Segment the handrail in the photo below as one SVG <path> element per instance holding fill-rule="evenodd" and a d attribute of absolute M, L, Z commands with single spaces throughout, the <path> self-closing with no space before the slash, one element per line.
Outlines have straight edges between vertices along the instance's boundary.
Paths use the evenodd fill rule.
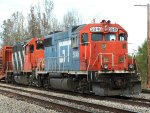
<path fill-rule="evenodd" d="M 110 54 L 112 55 L 112 65 L 113 69 L 115 65 L 114 64 L 114 54 L 112 53 L 98 53 L 98 54 L 92 66 L 92 68 L 95 64 L 99 56 L 100 56 L 100 62 L 102 67 L 103 63 L 102 60 L 103 56 L 103 55 Z M 126 60 L 126 55 L 128 55 L 133 54 L 131 55 L 132 57 L 132 63 L 133 65 L 134 57 L 134 53 L 128 53 L 124 54 L 124 68 L 126 68 L 126 64 L 127 66 L 126 62 L 125 58 Z"/>
<path fill-rule="evenodd" d="M 101 67 L 103 65 L 102 62 L 102 58 L 104 54 L 107 55 L 108 54 L 112 55 L 112 67 L 114 67 L 114 54 L 112 53 L 98 53 L 98 54 L 92 66 L 93 67 L 95 65 L 96 61 L 100 55 L 100 59 Z"/>
<path fill-rule="evenodd" d="M 127 55 L 131 55 L 132 57 L 132 65 L 134 60 L 135 54 L 134 53 L 126 53 Z"/>
<path fill-rule="evenodd" d="M 11 68 L 12 70 L 12 62 L 11 61 L 7 61 L 6 65 L 6 69 L 8 72 Z"/>
<path fill-rule="evenodd" d="M 45 64 L 45 59 L 43 58 L 37 58 L 37 62 L 36 60 L 37 64 L 37 70 L 42 71 L 43 71 L 45 67 L 44 68 Z"/>
<path fill-rule="evenodd" d="M 112 53 L 100 53 L 101 65 L 102 66 L 103 65 L 102 62 L 103 64 L 102 58 L 103 56 L 101 55 L 110 55 L 108 54 L 112 55 L 112 68 L 114 68 L 114 54 Z"/>
<path fill-rule="evenodd" d="M 91 43 L 89 42 L 83 42 L 85 43 L 80 43 L 80 45 L 85 44 L 89 44 L 90 46 L 90 55 L 88 65 L 86 72 L 87 71 L 89 70 L 89 68 L 91 61 L 91 50 L 92 52 L 91 47 Z M 85 56 L 84 60 L 85 59 L 86 61 L 86 56 L 87 46 L 84 46 Z"/>
<path fill-rule="evenodd" d="M 48 66 L 47 66 L 49 71 L 64 71 L 64 67 L 67 63 L 68 65 L 68 60 L 64 60 L 66 59 L 70 56 L 61 56 L 59 57 L 48 57 L 47 60 Z"/>

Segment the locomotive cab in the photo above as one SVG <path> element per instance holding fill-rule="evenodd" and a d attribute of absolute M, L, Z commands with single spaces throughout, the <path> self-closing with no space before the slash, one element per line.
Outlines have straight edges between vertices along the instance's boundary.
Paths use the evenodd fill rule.
<path fill-rule="evenodd" d="M 25 49 L 25 60 L 24 67 L 24 71 L 28 72 L 32 72 L 32 70 L 35 70 L 37 68 L 38 64 L 40 61 L 40 60 L 44 58 L 44 51 L 43 38 L 34 38 L 32 39 L 30 40 L 32 41 L 28 41 L 30 42 L 26 44 Z"/>
<path fill-rule="evenodd" d="M 19 84 L 23 84 L 27 85 L 29 84 L 33 84 L 33 80 L 36 78 L 35 75 L 37 68 L 38 68 L 41 61 L 44 57 L 44 53 L 43 38 L 33 38 L 28 40 L 28 39 L 21 43 L 22 42 L 16 43 L 13 47 L 13 65 L 14 69 L 13 76 L 12 82 L 13 81 Z M 34 84 L 36 84 L 35 82 Z"/>
<path fill-rule="evenodd" d="M 81 30 L 81 45 L 80 47 L 81 53 L 80 57 L 82 61 L 81 68 L 81 70 L 88 70 L 111 71 L 121 71 L 128 70 L 128 57 L 127 32 L 122 28 L 118 25 L 107 23 L 104 23 L 100 24 L 95 24 L 91 25 L 83 30 L 83 33 Z M 120 29 L 118 28 L 119 26 L 120 28 Z M 84 32 L 86 31 L 87 33 Z"/>

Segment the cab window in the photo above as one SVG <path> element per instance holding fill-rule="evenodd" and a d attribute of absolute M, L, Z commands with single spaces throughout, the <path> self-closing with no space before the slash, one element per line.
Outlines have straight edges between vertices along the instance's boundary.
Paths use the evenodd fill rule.
<path fill-rule="evenodd" d="M 36 43 L 36 49 L 39 50 L 43 50 L 44 48 L 43 40 L 37 40 Z"/>
<path fill-rule="evenodd" d="M 92 34 L 92 41 L 102 41 L 103 39 L 102 34 Z"/>
<path fill-rule="evenodd" d="M 71 39 L 71 44 L 72 48 L 78 48 L 78 36 L 73 36 Z"/>
<path fill-rule="evenodd" d="M 30 45 L 29 48 L 30 46 L 30 53 L 33 53 L 34 51 L 34 45 Z"/>
<path fill-rule="evenodd" d="M 88 42 L 87 44 L 88 40 L 88 34 L 87 33 L 83 33 L 81 36 L 81 41 L 82 45 L 88 45 Z"/>
<path fill-rule="evenodd" d="M 121 33 L 120 35 L 119 33 L 119 41 L 127 41 L 127 37 L 125 33 Z"/>
<path fill-rule="evenodd" d="M 44 40 L 44 45 L 45 47 L 49 47 L 52 46 L 52 37 L 49 38 L 45 39 Z"/>
<path fill-rule="evenodd" d="M 114 34 L 106 34 L 105 37 L 105 41 L 112 41 L 116 40 L 116 35 Z"/>
<path fill-rule="evenodd" d="M 39 43 L 36 45 L 36 49 L 39 50 L 43 50 L 44 48 L 44 47 L 43 43 Z"/>

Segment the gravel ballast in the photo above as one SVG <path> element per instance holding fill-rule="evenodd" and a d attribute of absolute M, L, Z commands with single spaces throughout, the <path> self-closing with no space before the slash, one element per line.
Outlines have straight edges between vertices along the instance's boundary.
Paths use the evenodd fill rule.
<path fill-rule="evenodd" d="M 37 105 L 32 104 L 19 100 L 18 100 L 11 98 L 5 96 L 0 94 L 0 113 L 59 113 L 53 110 L 46 109 Z"/>
<path fill-rule="evenodd" d="M 110 100 L 111 101 L 105 100 L 100 100 L 88 98 L 84 97 L 86 98 L 79 96 L 75 96 L 67 94 L 55 93 L 56 92 L 44 91 L 35 89 L 29 88 L 15 87 L 18 89 L 23 89 L 25 90 L 37 92 L 45 94 L 54 96 L 67 98 L 75 100 L 77 100 L 85 102 L 92 103 L 100 105 L 104 105 L 105 106 L 117 108 L 122 109 L 128 110 L 136 112 L 145 113 L 150 113 L 150 108 L 148 107 L 144 107 L 135 105 L 133 106 L 134 105 L 129 105 L 124 103 L 116 102 L 114 102 Z M 0 84 L 1 86 L 5 86 L 14 87 L 9 85 Z M 138 95 L 140 96 L 136 96 L 137 98 L 144 97 L 140 95 Z M 47 100 L 51 101 L 50 100 L 50 99 L 47 98 Z M 34 96 L 36 95 L 33 96 L 38 98 L 38 96 Z M 43 99 L 45 98 L 43 97 L 42 97 Z M 72 103 L 68 104 L 71 105 L 71 104 Z M 67 104 L 66 102 L 65 104 Z"/>

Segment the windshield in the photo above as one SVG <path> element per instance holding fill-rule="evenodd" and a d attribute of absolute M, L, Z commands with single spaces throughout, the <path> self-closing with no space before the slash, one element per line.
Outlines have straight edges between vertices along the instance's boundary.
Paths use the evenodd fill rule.
<path fill-rule="evenodd" d="M 88 42 L 87 44 L 88 40 L 88 34 L 87 33 L 83 33 L 81 37 L 81 41 L 82 45 L 88 45 Z"/>
<path fill-rule="evenodd" d="M 105 36 L 105 40 L 108 41 L 112 41 L 116 40 L 116 35 L 114 34 L 106 34 Z"/>
<path fill-rule="evenodd" d="M 43 50 L 44 48 L 44 46 L 43 41 L 37 41 L 36 44 L 36 49 L 39 50 Z"/>
<path fill-rule="evenodd" d="M 127 41 L 127 37 L 125 33 L 121 33 L 120 35 L 119 33 L 119 41 Z"/>
<path fill-rule="evenodd" d="M 102 35 L 103 36 L 104 35 L 100 34 L 92 34 L 92 41 L 102 41 L 103 39 Z"/>

